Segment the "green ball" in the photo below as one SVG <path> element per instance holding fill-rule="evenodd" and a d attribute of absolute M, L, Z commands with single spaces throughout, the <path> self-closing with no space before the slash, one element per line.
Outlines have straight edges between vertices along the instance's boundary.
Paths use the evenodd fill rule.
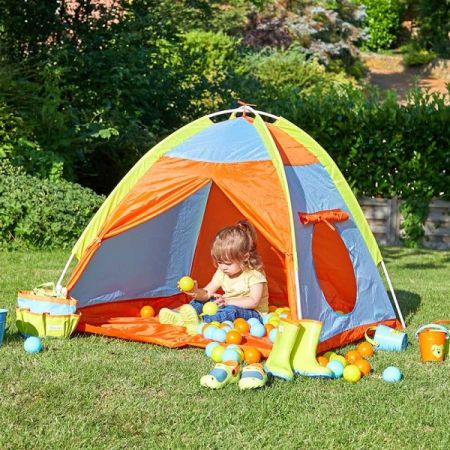
<path fill-rule="evenodd" d="M 343 377 L 346 381 L 354 383 L 358 382 L 361 378 L 361 372 L 359 368 L 357 366 L 353 365 L 347 365 L 344 369 L 343 373 Z"/>
<path fill-rule="evenodd" d="M 226 347 L 219 345 L 215 347 L 214 347 L 211 352 L 211 358 L 214 362 L 218 363 L 222 362 L 222 357 Z"/>
<path fill-rule="evenodd" d="M 218 305 L 214 302 L 208 302 L 203 305 L 202 312 L 205 315 L 214 315 L 217 313 L 218 309 Z"/>

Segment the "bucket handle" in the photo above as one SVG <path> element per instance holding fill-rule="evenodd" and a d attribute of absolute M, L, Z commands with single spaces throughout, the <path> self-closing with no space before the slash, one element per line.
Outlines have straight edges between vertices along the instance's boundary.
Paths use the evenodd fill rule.
<path fill-rule="evenodd" d="M 420 327 L 416 332 L 416 338 L 418 338 L 418 334 L 423 331 L 428 329 L 438 331 L 444 332 L 446 335 L 446 339 L 449 339 L 449 330 L 445 327 L 443 325 L 435 324 L 428 324 Z"/>
<path fill-rule="evenodd" d="M 365 333 L 365 337 L 368 342 L 374 347 L 378 347 L 380 345 L 376 341 L 369 337 L 367 333 L 369 332 L 367 331 L 375 331 L 377 327 L 375 326 L 370 326 L 372 327 L 368 327 Z"/>

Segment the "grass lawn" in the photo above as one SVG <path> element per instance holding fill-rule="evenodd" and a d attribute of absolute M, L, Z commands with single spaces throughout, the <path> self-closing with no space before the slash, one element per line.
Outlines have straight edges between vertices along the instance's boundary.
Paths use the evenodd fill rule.
<path fill-rule="evenodd" d="M 371 359 L 375 372 L 354 386 L 342 380 L 332 381 L 297 378 L 292 382 L 275 381 L 265 389 L 240 392 L 235 384 L 220 391 L 210 391 L 199 386 L 199 378 L 210 370 L 212 364 L 199 349 L 172 350 L 151 345 L 91 335 L 77 335 L 69 340 L 47 340 L 45 352 L 33 356 L 23 351 L 23 341 L 12 326 L 0 351 L 0 449 L 42 448 L 57 449 L 87 448 L 100 449 L 162 448 L 271 448 L 292 449 L 309 448 L 332 449 L 447 449 L 450 445 L 450 357 L 443 364 L 421 363 L 414 334 L 419 326 L 438 319 L 450 318 L 450 252 L 385 248 L 383 254 L 405 316 L 410 345 L 404 353 L 381 352 Z M 65 262 L 67 251 L 43 252 L 0 252 L 0 306 L 13 310 L 17 290 L 56 280 Z M 387 384 L 380 379 L 381 371 L 389 365 L 396 365 L 404 372 L 404 380 L 398 384 Z"/>

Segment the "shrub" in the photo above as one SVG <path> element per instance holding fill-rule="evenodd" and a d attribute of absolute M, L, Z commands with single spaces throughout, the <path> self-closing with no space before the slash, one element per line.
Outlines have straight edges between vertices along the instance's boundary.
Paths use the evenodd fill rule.
<path fill-rule="evenodd" d="M 413 41 L 406 45 L 402 47 L 403 60 L 406 66 L 415 66 L 426 65 L 432 62 L 436 58 L 436 54 L 433 52 L 419 47 L 418 43 Z"/>
<path fill-rule="evenodd" d="M 51 248 L 72 246 L 104 199 L 93 192 L 76 184 L 65 181 L 56 181 L 44 180 L 27 175 L 22 169 L 13 167 L 3 160 L 0 165 L 0 247 L 6 248 L 25 247 L 44 247 Z"/>
<path fill-rule="evenodd" d="M 359 0 L 360 3 L 366 6 L 367 18 L 366 23 L 369 29 L 369 38 L 365 45 L 369 50 L 379 51 L 378 50 L 391 48 L 396 41 L 400 30 L 401 21 L 401 17 L 403 10 L 403 6 L 400 0 Z"/>

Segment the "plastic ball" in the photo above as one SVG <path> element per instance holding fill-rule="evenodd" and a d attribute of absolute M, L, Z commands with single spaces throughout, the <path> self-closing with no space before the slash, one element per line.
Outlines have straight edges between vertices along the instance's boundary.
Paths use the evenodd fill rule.
<path fill-rule="evenodd" d="M 348 363 L 344 356 L 337 354 L 334 353 L 334 354 L 330 356 L 329 360 L 331 361 L 336 360 L 341 362 L 344 367 L 346 367 Z"/>
<path fill-rule="evenodd" d="M 153 307 L 149 305 L 145 305 L 147 306 L 143 306 L 140 311 L 140 314 L 142 318 L 147 318 L 154 317 L 155 315 L 155 311 Z"/>
<path fill-rule="evenodd" d="M 277 316 L 273 316 L 268 320 L 268 324 L 275 326 L 273 327 L 278 327 L 280 324 L 281 319 Z"/>
<path fill-rule="evenodd" d="M 266 330 L 264 326 L 259 322 L 253 324 L 250 329 L 250 334 L 253 336 L 257 337 L 261 337 L 265 336 L 266 332 Z"/>
<path fill-rule="evenodd" d="M 202 322 L 198 324 L 197 329 L 197 334 L 203 334 L 203 328 L 205 324 Z"/>
<path fill-rule="evenodd" d="M 273 343 L 275 341 L 278 331 L 277 327 L 276 329 L 275 327 L 274 329 L 270 331 L 269 336 L 269 340 Z"/>
<path fill-rule="evenodd" d="M 279 317 L 283 319 L 285 319 L 289 317 L 290 316 L 286 313 L 284 312 L 280 314 L 279 313 Z"/>
<path fill-rule="evenodd" d="M 354 383 L 358 382 L 361 378 L 362 375 L 360 369 L 356 366 L 352 364 L 350 364 L 344 368 L 343 375 L 344 379 L 349 382 Z"/>
<path fill-rule="evenodd" d="M 184 276 L 179 280 L 178 285 L 179 289 L 186 292 L 189 291 L 191 291 L 194 287 L 194 281 L 191 277 L 187 276 Z"/>
<path fill-rule="evenodd" d="M 270 313 L 262 315 L 262 322 L 264 325 L 268 323 L 269 319 L 275 315 L 273 313 Z"/>
<path fill-rule="evenodd" d="M 213 349 L 220 344 L 216 342 L 212 342 L 208 344 L 205 349 L 205 353 L 207 356 L 207 357 L 211 358 L 211 354 Z"/>
<path fill-rule="evenodd" d="M 242 341 L 242 335 L 236 330 L 231 330 L 226 333 L 226 342 L 230 344 L 240 344 Z"/>
<path fill-rule="evenodd" d="M 212 326 L 208 326 L 203 332 L 203 336 L 205 339 L 209 339 L 213 341 L 216 328 Z"/>
<path fill-rule="evenodd" d="M 241 362 L 241 357 L 239 353 L 234 349 L 227 349 L 223 352 L 222 357 L 222 362 L 229 361 L 235 361 L 239 363 Z"/>
<path fill-rule="evenodd" d="M 372 346 L 369 342 L 361 342 L 357 347 L 358 352 L 363 356 L 361 357 L 367 358 L 365 357 L 370 357 L 374 355 L 374 350 Z"/>
<path fill-rule="evenodd" d="M 362 355 L 356 350 L 351 350 L 347 352 L 345 356 L 346 359 L 349 364 L 353 364 L 358 360 L 362 358 Z"/>
<path fill-rule="evenodd" d="M 226 346 L 226 349 L 238 349 L 240 348 L 239 345 L 235 344 L 230 344 Z"/>
<path fill-rule="evenodd" d="M 269 308 L 269 312 L 276 312 L 274 311 L 278 308 L 276 306 L 272 305 L 270 305 Z"/>
<path fill-rule="evenodd" d="M 271 331 L 275 328 L 274 326 L 270 324 L 268 324 L 264 325 L 264 326 L 266 330 L 266 334 L 269 335 Z"/>
<path fill-rule="evenodd" d="M 402 373 L 399 368 L 398 368 L 394 366 L 388 366 L 383 372 L 382 377 L 384 381 L 391 383 L 395 383 L 401 381 L 402 377 L 403 377 Z"/>
<path fill-rule="evenodd" d="M 226 320 L 228 321 L 223 321 L 225 322 L 221 323 L 231 327 L 232 328 L 234 327 L 234 323 L 232 321 Z"/>
<path fill-rule="evenodd" d="M 218 305 L 214 302 L 206 302 L 203 306 L 202 310 L 202 314 L 207 315 L 214 315 L 217 313 L 218 309 Z"/>
<path fill-rule="evenodd" d="M 227 333 L 232 330 L 232 327 L 231 327 L 227 325 L 221 328 Z"/>
<path fill-rule="evenodd" d="M 222 362 L 222 356 L 225 351 L 225 347 L 221 346 L 222 345 L 218 345 L 214 347 L 211 352 L 211 358 L 214 362 L 218 363 Z"/>
<path fill-rule="evenodd" d="M 318 362 L 320 366 L 326 367 L 329 362 L 329 361 L 326 357 L 322 356 L 318 356 L 320 357 L 317 357 L 317 362 Z"/>
<path fill-rule="evenodd" d="M 344 368 L 343 364 L 340 361 L 334 360 L 328 363 L 326 367 L 330 369 L 331 370 L 333 374 L 333 378 L 337 379 L 338 378 L 342 377 L 344 369 Z"/>
<path fill-rule="evenodd" d="M 213 328 L 213 335 L 212 339 L 219 342 L 225 342 L 226 338 L 226 333 L 223 329 Z"/>
<path fill-rule="evenodd" d="M 208 325 L 213 326 L 217 328 L 221 328 L 222 326 L 223 325 L 219 322 L 217 321 L 213 321 L 208 323 L 210 324 Z"/>
<path fill-rule="evenodd" d="M 335 352 L 331 351 L 328 351 L 322 355 L 330 360 L 331 356 L 336 354 Z"/>
<path fill-rule="evenodd" d="M 253 347 L 247 347 L 245 348 L 244 349 L 244 360 L 249 364 L 257 363 L 261 361 L 262 356 L 259 350 Z"/>
<path fill-rule="evenodd" d="M 261 324 L 261 321 L 256 318 L 251 318 L 247 320 L 247 321 L 251 328 L 254 325 Z"/>
<path fill-rule="evenodd" d="M 366 376 L 371 372 L 372 368 L 370 363 L 365 359 L 359 359 L 353 364 L 355 365 L 359 368 L 363 376 Z"/>
<path fill-rule="evenodd" d="M 31 336 L 25 340 L 24 345 L 24 350 L 29 353 L 37 353 L 41 351 L 43 347 L 42 341 L 39 337 Z"/>
<path fill-rule="evenodd" d="M 246 320 L 242 318 L 237 318 L 239 319 L 235 319 L 234 324 L 234 328 L 241 333 L 248 333 L 250 329 L 250 325 L 249 324 Z"/>

